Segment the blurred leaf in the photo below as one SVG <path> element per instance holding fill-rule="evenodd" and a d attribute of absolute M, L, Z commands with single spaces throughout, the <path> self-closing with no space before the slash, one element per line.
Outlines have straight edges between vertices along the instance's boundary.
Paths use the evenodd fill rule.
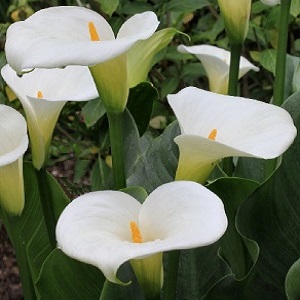
<path fill-rule="evenodd" d="M 292 0 L 291 4 L 291 8 L 290 12 L 293 16 L 295 19 L 300 13 L 300 4 L 299 0 Z"/>
<path fill-rule="evenodd" d="M 273 73 L 273 75 L 275 75 L 276 59 L 276 50 L 272 49 L 266 49 L 268 50 L 264 50 L 260 55 L 260 57 L 259 61 L 262 66 L 267 70 Z"/>
<path fill-rule="evenodd" d="M 76 160 L 75 165 L 74 175 L 73 180 L 74 183 L 79 183 L 83 180 L 82 179 L 88 170 L 90 164 L 90 160 L 84 160 L 78 159 L 80 160 Z"/>
<path fill-rule="evenodd" d="M 97 0 L 98 4 L 99 3 L 101 11 L 110 16 L 114 13 L 117 8 L 119 4 L 119 0 Z"/>
<path fill-rule="evenodd" d="M 285 287 L 286 293 L 288 300 L 299 300 L 300 298 L 300 283 L 299 285 L 300 279 L 300 259 L 298 259 L 291 267 L 288 272 L 286 278 L 285 283 Z"/>
<path fill-rule="evenodd" d="M 206 0 L 187 0 L 183 1 L 179 0 L 171 0 L 170 2 L 169 0 L 165 6 L 165 10 L 168 11 L 175 11 L 183 13 L 197 10 L 207 6 L 211 4 Z"/>
<path fill-rule="evenodd" d="M 157 100 L 158 96 L 157 90 L 153 86 L 150 82 L 143 82 L 138 85 L 130 90 L 129 99 L 128 97 L 127 107 L 134 119 L 141 137 L 146 131 L 148 127 L 150 120 L 152 112 L 152 108 L 154 100 Z"/>
<path fill-rule="evenodd" d="M 130 186 L 120 190 L 132 196 L 133 197 L 141 203 L 143 203 L 145 199 L 146 199 L 148 195 L 144 188 L 139 186 Z"/>
<path fill-rule="evenodd" d="M 91 174 L 91 190 L 93 191 L 102 190 L 106 190 L 110 188 L 109 183 L 111 176 L 111 169 L 107 164 L 101 157 L 100 155 L 99 155 L 93 166 Z"/>
<path fill-rule="evenodd" d="M 87 102 L 82 109 L 82 112 L 85 123 L 87 127 L 91 127 L 96 124 L 99 119 L 105 115 L 106 111 L 106 110 L 102 101 L 98 98 L 96 99 L 94 99 Z"/>

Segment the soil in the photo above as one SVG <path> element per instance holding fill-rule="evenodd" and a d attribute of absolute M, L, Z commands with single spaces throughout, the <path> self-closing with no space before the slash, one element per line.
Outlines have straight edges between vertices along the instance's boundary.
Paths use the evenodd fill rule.
<path fill-rule="evenodd" d="M 0 300 L 20 300 L 24 299 L 22 295 L 22 287 L 19 276 L 19 271 L 17 265 L 13 248 L 7 235 L 4 226 L 1 226 L 0 233 Z"/>

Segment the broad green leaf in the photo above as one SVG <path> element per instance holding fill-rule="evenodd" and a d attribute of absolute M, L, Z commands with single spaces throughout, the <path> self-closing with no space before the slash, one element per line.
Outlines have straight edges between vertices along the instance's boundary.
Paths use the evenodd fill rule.
<path fill-rule="evenodd" d="M 285 287 L 286 293 L 288 300 L 299 300 L 300 298 L 300 257 L 291 267 L 288 272 L 286 278 L 285 283 Z"/>
<path fill-rule="evenodd" d="M 91 127 L 96 124 L 99 119 L 105 115 L 106 111 L 106 110 L 102 101 L 98 98 L 87 102 L 82 109 L 83 116 L 85 123 L 87 127 Z"/>
<path fill-rule="evenodd" d="M 131 176 L 128 178 L 127 182 L 129 186 L 143 186 L 148 193 L 152 192 L 157 187 L 163 184 L 174 180 L 174 178 L 177 166 L 178 156 L 178 148 L 173 139 L 179 134 L 180 130 L 177 122 L 173 122 L 164 130 L 163 134 L 154 140 L 148 150 L 140 156 L 134 169 Z"/>
<path fill-rule="evenodd" d="M 68 300 L 90 300 L 99 299 L 102 287 L 104 283 L 105 279 L 100 270 L 93 266 L 74 260 L 66 255 L 58 249 L 54 249 L 44 262 L 39 278 L 36 285 L 41 296 L 40 299 L 45 300 L 61 299 Z"/>
<path fill-rule="evenodd" d="M 148 82 L 144 82 L 139 84 L 135 87 L 130 90 L 129 99 L 128 97 L 127 107 L 134 119 L 141 137 L 144 134 L 148 127 L 151 118 L 153 102 L 158 99 L 158 93 L 151 83 Z"/>
<path fill-rule="evenodd" d="M 274 171 L 278 166 L 279 165 L 281 160 L 279 159 L 267 160 L 254 158 L 240 157 L 238 159 L 236 167 L 234 171 L 234 176 L 239 177 L 250 179 L 261 183 L 265 181 Z"/>
<path fill-rule="evenodd" d="M 245 200 L 259 185 L 257 182 L 245 179 L 232 177 L 234 178 L 220 178 L 209 185 L 208 188 L 220 197 L 223 201 L 228 221 L 228 226 L 226 232 L 220 240 L 221 250 L 221 254 L 228 263 L 233 273 L 237 279 L 243 279 L 250 271 L 257 259 L 258 255 L 258 250 L 255 244 L 246 239 L 242 236 L 240 234 L 236 228 L 236 218 L 237 212 L 243 200 Z"/>

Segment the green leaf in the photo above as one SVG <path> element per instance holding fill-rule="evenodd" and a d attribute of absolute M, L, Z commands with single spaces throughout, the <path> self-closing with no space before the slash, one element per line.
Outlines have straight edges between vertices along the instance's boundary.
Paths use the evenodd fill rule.
<path fill-rule="evenodd" d="M 163 184 L 174 180 L 174 178 L 177 166 L 178 156 L 178 148 L 173 139 L 179 134 L 180 130 L 177 122 L 175 121 L 166 128 L 162 135 L 155 139 L 147 151 L 140 156 L 134 169 L 131 176 L 127 180 L 128 185 L 143 186 L 148 193 L 152 192 L 157 187 Z"/>
<path fill-rule="evenodd" d="M 220 241 L 221 249 L 221 254 L 228 263 L 233 273 L 237 279 L 242 279 L 247 276 L 257 259 L 258 255 L 258 251 L 255 244 L 252 243 L 239 234 L 236 228 L 236 218 L 237 212 L 243 200 L 245 200 L 259 185 L 257 182 L 250 180 L 239 178 L 220 178 L 208 186 L 208 188 L 220 197 L 223 201 L 228 221 L 228 226 L 226 231 Z"/>
<path fill-rule="evenodd" d="M 285 287 L 286 293 L 288 300 L 299 300 L 300 298 L 300 284 L 299 286 L 300 278 L 300 259 L 298 259 L 292 266 L 289 270 L 285 281 Z"/>
<path fill-rule="evenodd" d="M 106 111 L 106 110 L 102 101 L 98 98 L 87 102 L 83 108 L 82 107 L 82 112 L 85 123 L 88 128 L 91 127 L 96 124 L 99 119 L 105 115 Z"/>
<path fill-rule="evenodd" d="M 198 9 L 200 9 L 209 5 L 211 4 L 206 0 L 187 0 L 183 1 L 179 0 L 171 0 L 170 2 L 169 0 L 165 6 L 165 10 L 168 11 L 174 11 L 184 13 L 194 11 Z"/>
<path fill-rule="evenodd" d="M 127 107 L 134 119 L 138 129 L 140 136 L 142 136 L 146 131 L 148 127 L 151 118 L 153 102 L 158 99 L 158 93 L 151 83 L 147 82 L 139 83 L 136 87 L 130 89 L 129 99 L 128 97 Z"/>
<path fill-rule="evenodd" d="M 272 49 L 265 49 L 260 55 L 260 63 L 265 69 L 269 71 L 274 75 L 275 75 L 276 59 L 276 50 Z"/>
<path fill-rule="evenodd" d="M 75 183 L 80 183 L 82 179 L 88 170 L 89 169 L 90 161 L 91 160 L 79 160 L 81 159 L 77 160 L 76 159 L 75 166 L 73 181 Z"/>
<path fill-rule="evenodd" d="M 99 155 L 93 166 L 91 174 L 91 189 L 92 191 L 103 190 L 109 189 L 110 187 L 109 183 L 111 178 L 111 169 L 103 159 L 102 159 L 100 155 Z"/>
<path fill-rule="evenodd" d="M 117 8 L 119 4 L 119 0 L 97 0 L 98 4 L 99 3 L 101 11 L 110 16 L 114 13 Z"/>
<path fill-rule="evenodd" d="M 141 203 L 143 203 L 145 199 L 146 199 L 148 195 L 144 188 L 139 186 L 130 186 L 120 190 L 130 195 L 136 199 Z"/>
<path fill-rule="evenodd" d="M 292 0 L 291 4 L 291 8 L 290 12 L 293 16 L 295 19 L 300 13 L 300 2 L 297 0 Z"/>
<path fill-rule="evenodd" d="M 100 270 L 95 267 L 75 260 L 67 256 L 61 251 L 58 249 L 54 249 L 44 262 L 41 273 L 36 285 L 41 296 L 40 299 L 45 300 L 61 299 L 68 300 L 86 300 L 99 299 L 102 287 L 104 283 L 105 279 Z"/>

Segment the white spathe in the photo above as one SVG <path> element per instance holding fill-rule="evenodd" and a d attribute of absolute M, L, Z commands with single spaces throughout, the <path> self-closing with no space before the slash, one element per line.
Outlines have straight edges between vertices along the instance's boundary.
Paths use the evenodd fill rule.
<path fill-rule="evenodd" d="M 285 110 L 274 105 L 268 104 L 252 99 L 222 95 L 210 92 L 193 87 L 187 87 L 176 94 L 168 95 L 168 100 L 178 120 L 181 130 L 181 135 L 175 138 L 175 142 L 178 144 L 180 152 L 179 163 L 176 176 L 177 179 L 186 180 L 193 180 L 204 183 L 217 161 L 225 157 L 235 156 L 254 157 L 268 159 L 274 158 L 285 152 L 292 143 L 297 134 L 297 130 L 289 113 Z M 208 138 L 210 134 L 214 129 L 216 132 L 215 140 Z"/>
<path fill-rule="evenodd" d="M 192 46 L 178 45 L 178 51 L 182 53 L 189 53 L 195 55 L 201 62 L 208 76 L 209 81 L 210 91 L 221 94 L 227 94 L 228 88 L 229 75 L 230 59 L 230 52 L 224 49 L 215 46 L 207 45 L 198 45 Z M 245 75 L 249 70 L 259 71 L 259 68 L 254 65 L 248 60 L 244 57 L 240 57 L 239 74 L 239 78 Z"/>
<path fill-rule="evenodd" d="M 5 211 L 14 215 L 20 215 L 24 207 L 24 194 L 23 171 L 23 155 L 28 147 L 28 141 L 26 121 L 22 115 L 14 109 L 8 106 L 0 104 L 0 109 L 0 204 Z"/>
<path fill-rule="evenodd" d="M 58 247 L 69 256 L 78 260 L 97 266 L 111 282 L 120 283 L 116 276 L 117 270 L 124 262 L 134 259 L 142 259 L 161 252 L 178 249 L 186 249 L 208 245 L 218 240 L 223 234 L 227 227 L 227 220 L 222 201 L 213 193 L 201 185 L 193 182 L 183 181 L 177 181 L 162 185 L 152 192 L 142 205 L 130 195 L 117 191 L 101 191 L 84 194 L 71 202 L 62 213 L 57 223 L 56 232 Z M 136 222 L 143 238 L 143 243 L 133 243 L 130 227 L 130 222 Z"/>
<path fill-rule="evenodd" d="M 5 65 L 1 70 L 1 75 L 8 85 L 20 100 L 25 112 L 28 124 L 34 166 L 38 169 L 42 167 L 46 159 L 54 128 L 60 113 L 63 107 L 67 101 L 84 101 L 93 99 L 97 97 L 98 93 L 92 77 L 89 71 L 88 67 L 78 66 L 69 66 L 62 69 L 36 69 L 19 77 L 16 73 L 9 65 Z"/>
<path fill-rule="evenodd" d="M 53 7 L 41 10 L 37 12 L 24 21 L 13 23 L 7 30 L 5 49 L 8 64 L 16 71 L 20 73 L 33 68 L 53 68 L 62 67 L 70 65 L 79 65 L 92 66 L 112 59 L 125 52 L 138 41 L 149 38 L 155 31 L 159 23 L 155 14 L 150 11 L 135 15 L 123 23 L 116 37 L 115 37 L 112 29 L 108 22 L 99 14 L 89 9 L 81 7 L 64 6 L 60 7 Z M 100 39 L 99 41 L 92 41 L 89 30 L 89 22 L 93 23 Z"/>

